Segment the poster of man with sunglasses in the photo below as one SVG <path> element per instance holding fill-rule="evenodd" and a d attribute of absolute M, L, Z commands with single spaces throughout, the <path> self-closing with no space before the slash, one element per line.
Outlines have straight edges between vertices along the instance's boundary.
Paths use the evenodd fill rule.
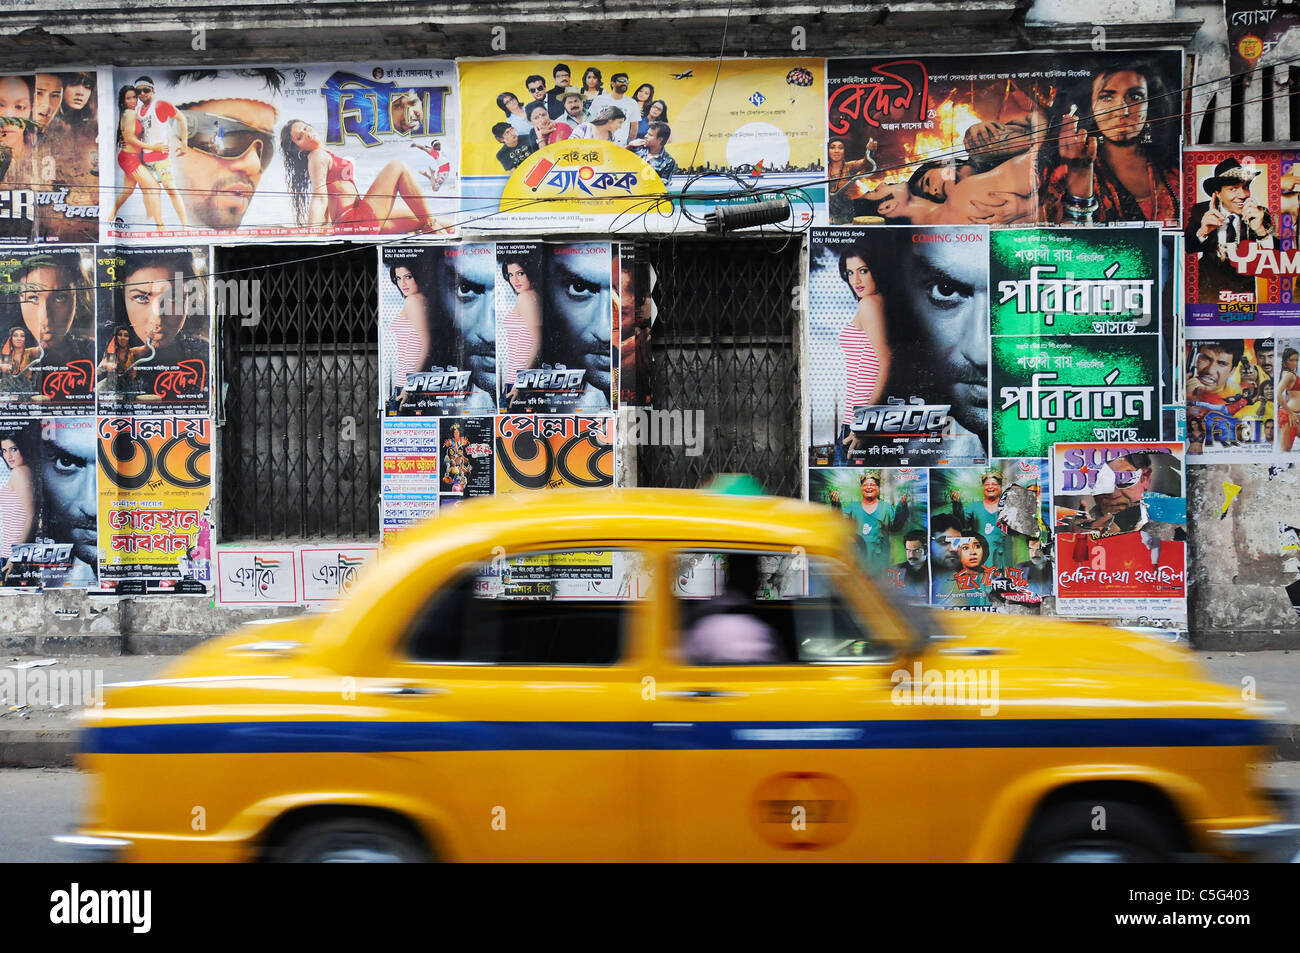
<path fill-rule="evenodd" d="M 443 155 L 456 153 L 456 66 L 446 60 L 399 63 L 210 69 L 129 68 L 116 70 L 119 130 L 116 210 L 105 218 L 102 241 L 135 238 L 157 241 L 250 237 L 291 241 L 397 236 L 441 239 L 453 237 L 458 200 L 434 189 L 440 172 L 433 142 Z"/>

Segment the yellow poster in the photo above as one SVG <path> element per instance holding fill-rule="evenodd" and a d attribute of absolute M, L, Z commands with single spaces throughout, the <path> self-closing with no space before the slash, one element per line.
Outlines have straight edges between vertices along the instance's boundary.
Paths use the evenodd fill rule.
<path fill-rule="evenodd" d="M 765 199 L 788 187 L 792 206 L 791 225 L 808 224 L 823 195 L 821 187 L 798 188 L 824 178 L 824 60 L 743 58 L 716 60 L 629 60 L 561 58 L 462 61 L 460 65 L 464 224 L 472 231 L 476 215 L 490 228 L 514 225 L 529 227 L 623 228 L 657 230 L 702 225 L 702 215 L 720 203 L 719 194 L 763 190 Z M 677 202 L 655 202 L 655 196 L 677 196 Z"/>

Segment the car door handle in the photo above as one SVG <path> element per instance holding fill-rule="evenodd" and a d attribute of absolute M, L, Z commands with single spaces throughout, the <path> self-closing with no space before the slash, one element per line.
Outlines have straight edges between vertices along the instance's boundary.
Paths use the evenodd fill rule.
<path fill-rule="evenodd" d="M 448 690 L 440 687 L 404 684 L 395 684 L 370 687 L 363 691 L 367 694 L 390 696 L 429 696 L 447 694 Z"/>
<path fill-rule="evenodd" d="M 713 689 L 694 689 L 692 690 L 674 690 L 657 692 L 657 697 L 692 699 L 709 699 L 747 697 L 748 693 Z"/>

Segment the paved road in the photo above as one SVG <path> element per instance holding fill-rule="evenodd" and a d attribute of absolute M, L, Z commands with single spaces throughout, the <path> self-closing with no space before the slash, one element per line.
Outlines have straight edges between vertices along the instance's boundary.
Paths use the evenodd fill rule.
<path fill-rule="evenodd" d="M 76 769 L 0 769 L 0 828 L 0 863 L 25 862 L 65 862 L 74 858 L 70 850 L 50 841 L 51 836 L 65 831 L 75 824 L 86 787 L 86 780 Z M 1271 763 L 1261 768 L 1264 783 L 1270 786 L 1286 788 L 1300 796 L 1300 761 Z"/>
<path fill-rule="evenodd" d="M 75 859 L 73 851 L 50 841 L 53 835 L 65 832 L 76 823 L 87 783 L 79 771 L 69 768 L 54 769 L 0 769 L 0 852 L 0 863 L 21 862 L 64 862 Z"/>

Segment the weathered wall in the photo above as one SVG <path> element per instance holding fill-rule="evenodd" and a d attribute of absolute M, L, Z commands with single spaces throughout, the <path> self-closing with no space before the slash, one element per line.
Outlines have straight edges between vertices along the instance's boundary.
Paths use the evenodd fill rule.
<path fill-rule="evenodd" d="M 235 609 L 213 607 L 208 601 L 191 598 L 162 596 L 131 598 L 90 597 L 82 590 L 47 590 L 36 598 L 6 598 L 5 626 L 0 631 L 0 653 L 50 655 L 173 654 L 184 650 L 202 639 L 230 631 L 248 621 L 301 614 L 302 607 Z"/>
<path fill-rule="evenodd" d="M 1224 464 L 1189 468 L 1189 499 L 1191 604 L 1189 608 L 1193 643 L 1206 648 L 1264 649 L 1269 648 L 1300 648 L 1300 616 L 1292 606 L 1285 587 L 1300 577 L 1300 572 L 1288 570 L 1280 549 L 1279 522 L 1300 526 L 1300 467 Z M 1241 488 L 1224 512 L 1225 502 L 1233 486 Z"/>

